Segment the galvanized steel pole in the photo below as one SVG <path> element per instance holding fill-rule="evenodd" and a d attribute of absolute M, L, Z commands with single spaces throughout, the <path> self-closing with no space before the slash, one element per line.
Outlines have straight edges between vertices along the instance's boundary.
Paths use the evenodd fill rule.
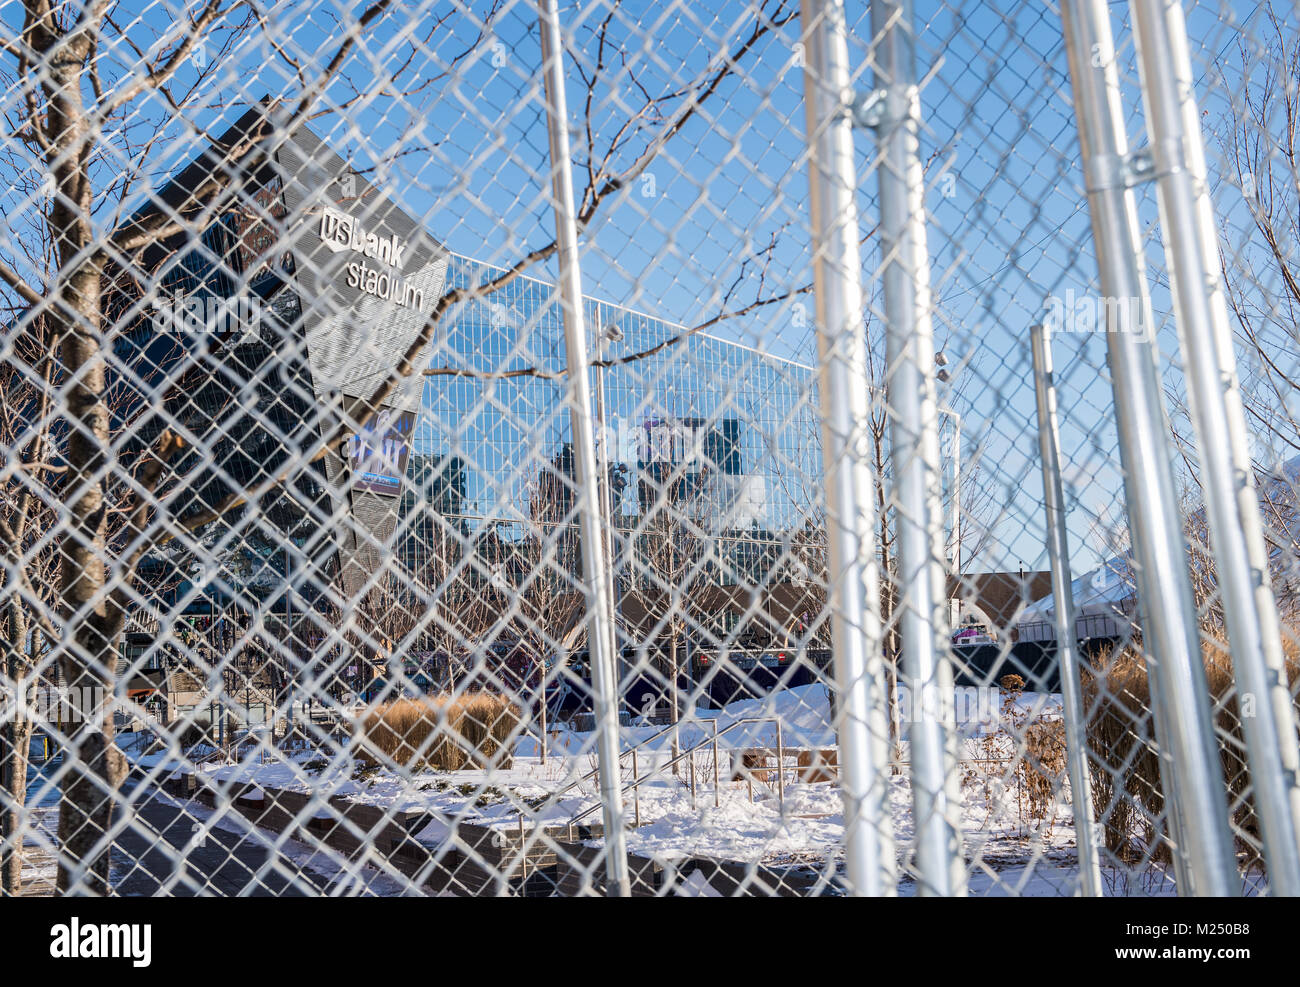
<path fill-rule="evenodd" d="M 867 440 L 869 398 L 852 126 L 847 111 L 851 95 L 843 0 L 802 0 L 801 13 L 806 59 L 804 78 L 815 277 L 816 326 L 819 355 L 824 467 L 826 479 L 829 589 L 835 678 L 839 694 L 836 719 L 845 820 L 846 879 L 851 895 L 894 894 L 897 878 L 889 798 L 888 708 L 880 612 L 880 581 L 874 536 L 873 484 Z"/>
<path fill-rule="evenodd" d="M 1086 723 L 1076 633 L 1076 623 L 1061 471 L 1057 392 L 1054 380 L 1050 330 L 1042 324 L 1031 327 L 1040 454 L 1052 585 L 1055 607 L 1056 644 L 1061 675 L 1068 776 L 1070 783 L 1079 862 L 1081 893 L 1088 897 L 1101 897 L 1102 891 L 1091 784 L 1087 766 Z"/>
<path fill-rule="evenodd" d="M 1281 645 L 1281 630 L 1273 593 L 1225 296 L 1220 274 L 1218 244 L 1182 8 L 1178 0 L 1140 0 L 1131 4 L 1154 173 L 1161 209 L 1161 224 L 1201 466 L 1199 485 L 1203 493 L 1239 703 L 1253 696 L 1255 714 L 1240 716 L 1248 754 L 1255 807 L 1260 819 L 1271 895 L 1300 896 L 1300 746 Z"/>
<path fill-rule="evenodd" d="M 887 386 L 898 535 L 898 581 L 903 665 L 913 692 L 909 737 L 919 894 L 947 896 L 965 894 L 965 876 L 958 831 L 960 796 L 955 773 L 955 732 L 949 729 L 953 704 L 953 679 L 949 653 L 945 552 L 941 517 L 938 420 L 924 196 L 924 176 L 919 156 L 920 98 L 915 73 L 915 20 L 912 0 L 872 0 L 871 19 L 879 117 L 875 124 L 882 153 L 878 170 L 889 381 Z"/>
<path fill-rule="evenodd" d="M 949 448 L 952 476 L 949 494 L 951 499 L 950 514 L 950 529 L 952 541 L 951 566 L 950 577 L 958 604 L 954 611 L 954 630 L 960 621 L 961 533 L 961 450 L 962 416 L 948 407 L 940 407 L 939 414 L 950 419 L 953 424 L 952 444 Z"/>
<path fill-rule="evenodd" d="M 1227 814 L 1227 802 L 1213 726 L 1180 514 L 1175 492 L 1169 436 L 1151 333 L 1154 325 L 1143 270 L 1140 230 L 1131 185 L 1150 169 L 1128 151 L 1108 9 L 1104 0 L 1062 0 L 1061 6 L 1101 288 L 1106 299 L 1108 351 L 1137 580 L 1143 638 L 1155 706 L 1166 800 L 1175 837 L 1180 893 L 1221 896 L 1241 893 Z"/>
<path fill-rule="evenodd" d="M 627 897 L 630 893 L 620 776 L 617 680 L 611 649 L 613 634 L 609 604 L 612 594 L 603 546 L 591 409 L 592 404 L 573 196 L 563 62 L 563 46 L 556 0 L 538 0 L 552 185 L 552 200 L 556 221 L 560 276 L 559 292 L 563 310 L 568 387 L 566 391 L 572 430 L 588 626 L 588 648 L 592 668 L 600 790 L 603 816 L 608 893 Z"/>
<path fill-rule="evenodd" d="M 952 566 L 952 576 L 954 583 L 954 590 L 960 598 L 961 558 L 961 525 L 962 521 L 961 502 L 961 452 L 962 418 L 960 414 L 950 411 L 945 411 L 953 422 L 953 434 L 950 459 L 952 463 L 952 482 L 950 494 L 952 500 L 951 513 L 951 520 L 953 543 Z"/>

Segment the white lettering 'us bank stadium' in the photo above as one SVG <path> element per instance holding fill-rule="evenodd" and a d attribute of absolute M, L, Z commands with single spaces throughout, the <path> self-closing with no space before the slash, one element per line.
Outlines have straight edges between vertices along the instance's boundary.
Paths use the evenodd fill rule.
<path fill-rule="evenodd" d="M 373 267 L 364 262 L 354 261 L 347 264 L 347 285 L 379 299 L 391 301 L 402 307 L 424 312 L 424 291 L 404 278 L 402 274 L 406 258 L 407 244 L 397 235 L 383 235 L 367 231 L 356 218 L 338 209 L 326 206 L 321 211 L 319 237 L 325 247 L 335 252 L 348 250 L 374 260 L 381 266 Z"/>
<path fill-rule="evenodd" d="M 352 262 L 347 265 L 347 285 L 379 299 L 391 301 L 400 306 L 422 313 L 424 309 L 424 292 L 399 276 L 370 267 L 363 263 Z"/>

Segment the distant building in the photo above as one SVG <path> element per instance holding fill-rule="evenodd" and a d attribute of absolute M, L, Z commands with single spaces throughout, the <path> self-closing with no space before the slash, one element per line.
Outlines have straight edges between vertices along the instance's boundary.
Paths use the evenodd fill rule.
<path fill-rule="evenodd" d="M 591 383 L 603 421 L 601 453 L 610 471 L 610 518 L 635 544 L 664 535 L 661 522 L 677 525 L 688 517 L 693 543 L 707 543 L 714 557 L 705 568 L 713 581 L 726 586 L 761 578 L 754 562 L 774 556 L 771 545 L 805 526 L 822 482 L 816 375 L 810 367 L 589 297 L 584 315 L 592 338 L 589 350 L 611 366 L 592 368 Z M 428 360 L 432 366 L 464 369 L 465 376 L 437 375 L 426 380 L 414 448 L 427 458 L 455 457 L 464 468 L 461 522 L 468 531 L 489 524 L 507 538 L 527 527 L 530 497 L 544 491 L 556 515 L 577 526 L 572 511 L 572 441 L 563 380 L 543 376 L 485 377 L 471 375 L 533 367 L 550 374 L 564 369 L 563 328 L 555 286 L 520 276 L 487 296 L 452 307 Z M 495 277 L 501 269 L 452 253 L 448 256 L 447 289 L 465 289 Z M 627 549 L 619 575 L 640 582 L 652 578 Z"/>
<path fill-rule="evenodd" d="M 176 498 L 182 516 L 193 516 L 288 473 L 281 491 L 260 501 L 258 513 L 239 508 L 227 512 L 208 537 L 214 551 L 239 565 L 221 567 L 215 578 L 234 606 L 252 610 L 266 602 L 259 581 L 282 587 L 288 567 L 310 568 L 319 584 L 338 579 L 343 597 L 356 598 L 391 551 L 423 383 L 417 374 L 404 380 L 372 411 L 363 404 L 411 345 L 444 285 L 448 254 L 439 244 L 306 128 L 257 138 L 264 114 L 255 107 L 155 194 L 155 204 L 127 224 L 139 223 L 163 210 L 203 225 L 196 237 L 189 231 L 164 237 L 146 249 L 133 267 L 148 276 L 123 279 L 115 297 L 120 319 L 133 327 L 121 337 L 115 356 L 133 372 L 116 376 L 119 414 L 133 420 L 134 441 L 147 444 L 165 427 L 179 425 L 194 438 L 179 465 L 185 492 Z M 214 172 L 236 172 L 235 191 L 212 203 L 195 201 L 195 193 Z M 188 566 L 181 550 L 148 560 L 153 567 Z M 342 428 L 345 442 L 322 458 L 313 454 Z M 228 149 L 251 142 L 254 150 L 231 161 Z M 289 542 L 294 558 L 282 557 Z"/>
<path fill-rule="evenodd" d="M 137 265 L 147 275 L 117 286 L 116 311 L 127 325 L 116 355 L 134 374 L 119 375 L 120 413 L 134 420 L 134 442 L 149 443 L 164 427 L 181 425 L 192 438 L 180 466 L 179 512 L 191 517 L 286 473 L 290 479 L 252 510 L 236 507 L 204 533 L 199 558 L 174 545 L 145 562 L 190 588 L 199 577 L 215 583 L 223 606 L 301 619 L 303 610 L 330 605 L 326 584 L 337 580 L 339 600 L 356 600 L 382 568 L 402 580 L 482 550 L 497 559 L 492 578 L 510 580 L 520 555 L 510 549 L 544 504 L 548 523 L 560 526 L 560 565 L 576 577 L 581 554 L 573 503 L 572 431 L 565 402 L 563 326 L 555 286 L 527 276 L 450 308 L 406 378 L 371 412 L 362 405 L 409 350 L 439 297 L 492 279 L 500 270 L 449 250 L 395 202 L 397 196 L 359 175 L 307 128 L 257 137 L 263 114 L 254 108 L 157 192 L 158 204 L 131 221 L 165 210 L 199 225 L 198 235 L 176 233 L 147 248 Z M 597 299 L 585 300 L 592 350 L 610 366 L 590 370 L 598 405 L 609 517 L 620 534 L 616 568 L 627 589 L 649 590 L 675 577 L 652 561 L 665 539 L 680 547 L 675 564 L 694 563 L 699 585 L 756 586 L 772 571 L 793 534 L 806 529 L 821 471 L 815 372 L 806 366 Z M 239 173 L 240 191 L 212 204 L 192 198 L 208 177 L 222 169 Z M 321 441 L 343 430 L 338 451 L 312 458 Z M 284 580 L 311 571 L 293 600 L 283 596 Z M 232 163 L 225 150 L 250 140 L 255 149 Z M 205 554 L 223 557 L 216 573 L 195 568 Z M 506 378 L 481 375 L 532 367 L 540 374 Z M 464 373 L 421 377 L 428 365 Z M 470 578 L 488 578 L 489 565 L 469 566 Z M 320 599 L 300 599 L 307 582 Z"/>

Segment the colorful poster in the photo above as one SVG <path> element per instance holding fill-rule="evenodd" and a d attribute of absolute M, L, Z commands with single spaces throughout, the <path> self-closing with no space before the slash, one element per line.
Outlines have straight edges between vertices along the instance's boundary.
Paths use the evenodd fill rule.
<path fill-rule="evenodd" d="M 382 407 L 378 413 L 349 439 L 349 459 L 353 489 L 391 496 L 399 495 L 409 455 L 416 413 L 411 411 L 399 412 Z"/>

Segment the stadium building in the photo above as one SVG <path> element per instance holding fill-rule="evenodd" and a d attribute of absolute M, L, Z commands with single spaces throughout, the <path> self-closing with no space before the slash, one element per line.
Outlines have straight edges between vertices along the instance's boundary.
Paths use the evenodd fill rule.
<path fill-rule="evenodd" d="M 145 228 L 161 213 L 185 224 L 150 243 L 131 264 L 137 275 L 117 296 L 119 323 L 133 326 L 117 346 L 117 360 L 134 370 L 121 376 L 116 406 L 139 443 L 177 424 L 191 437 L 179 487 L 168 492 L 182 517 L 199 517 L 242 491 L 270 490 L 201 530 L 205 547 L 243 560 L 204 577 L 202 589 L 184 572 L 178 597 L 205 606 L 284 614 L 292 622 L 359 598 L 387 573 L 408 579 L 430 555 L 463 560 L 491 541 L 499 549 L 537 522 L 538 499 L 548 498 L 566 566 L 578 574 L 577 531 L 572 512 L 572 436 L 564 396 L 563 326 L 556 289 L 543 281 L 521 276 L 478 298 L 470 289 L 495 279 L 501 270 L 452 251 L 309 130 L 273 131 L 255 108 L 215 141 L 211 150 L 177 174 L 129 224 Z M 690 536 L 697 583 L 724 592 L 719 610 L 734 615 L 751 607 L 754 593 L 791 559 L 791 541 L 816 526 L 809 517 L 821 480 L 815 373 L 810 368 L 603 301 L 586 299 L 591 350 L 606 366 L 592 368 L 609 525 L 618 532 L 616 571 L 627 599 L 662 589 L 663 575 L 649 563 L 656 542 Z M 445 308 L 425 346 L 417 343 L 436 303 L 451 291 L 461 299 Z M 376 390 L 404 360 L 417 368 L 371 406 Z M 212 175 L 233 175 L 226 192 L 208 196 Z M 491 560 L 470 560 L 467 570 L 495 579 Z M 174 554 L 149 561 L 160 570 L 186 568 Z M 320 635 L 294 630 L 306 648 Z M 310 570 L 314 591 L 292 575 Z M 319 456 L 322 438 L 343 439 Z"/>

